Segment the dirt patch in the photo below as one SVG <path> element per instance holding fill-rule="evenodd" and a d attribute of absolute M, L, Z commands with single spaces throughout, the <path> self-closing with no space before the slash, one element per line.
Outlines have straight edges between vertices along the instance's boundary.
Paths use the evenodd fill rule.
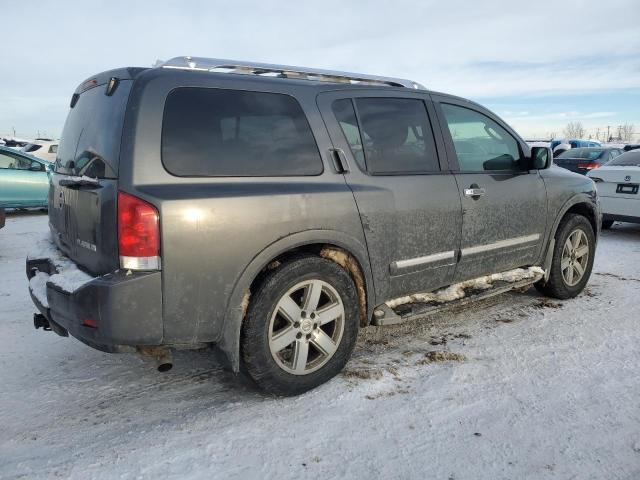
<path fill-rule="evenodd" d="M 452 352 L 444 351 L 430 351 L 425 353 L 424 358 L 417 361 L 415 365 L 424 365 L 436 362 L 457 361 L 464 361 L 468 358 L 462 354 Z"/>
<path fill-rule="evenodd" d="M 563 304 L 561 303 L 555 302 L 549 299 L 545 298 L 538 300 L 538 302 L 533 305 L 536 308 L 552 308 L 556 309 L 557 308 L 561 308 Z"/>
<path fill-rule="evenodd" d="M 383 371 L 380 369 L 355 369 L 351 370 L 344 370 L 341 375 L 347 378 L 362 379 L 370 380 L 368 379 L 381 379 L 383 375 Z"/>
<path fill-rule="evenodd" d="M 405 394 L 410 393 L 409 389 L 405 387 L 398 386 L 398 387 L 392 390 L 380 392 L 375 394 L 369 394 L 364 397 L 369 400 L 374 400 L 385 397 L 391 397 L 397 394 Z"/>
<path fill-rule="evenodd" d="M 432 345 L 446 345 L 447 343 L 447 337 L 448 336 L 444 335 L 440 337 L 431 337 L 431 339 L 429 343 Z"/>
<path fill-rule="evenodd" d="M 360 326 L 365 327 L 369 324 L 366 314 L 367 301 L 366 296 L 366 291 L 364 278 L 358 262 L 350 255 L 346 252 L 340 249 L 334 247 L 326 246 L 321 250 L 320 255 L 324 258 L 331 260 L 338 264 L 349 272 L 355 284 L 358 293 L 360 314 Z"/>
<path fill-rule="evenodd" d="M 513 319 L 509 318 L 499 318 L 495 319 L 496 322 L 505 323 L 513 323 L 514 321 Z"/>

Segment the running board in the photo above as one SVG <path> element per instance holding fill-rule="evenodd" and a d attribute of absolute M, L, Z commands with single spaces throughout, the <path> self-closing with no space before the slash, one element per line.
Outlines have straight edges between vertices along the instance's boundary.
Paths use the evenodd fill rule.
<path fill-rule="evenodd" d="M 533 277 L 513 282 L 499 281 L 495 281 L 490 289 L 471 291 L 463 297 L 452 301 L 443 303 L 431 302 L 418 302 L 402 304 L 392 309 L 385 303 L 375 309 L 372 322 L 373 326 L 382 326 L 398 324 L 408 321 L 438 313 L 446 312 L 471 303 L 482 300 L 516 289 L 528 287 L 543 278 L 544 274 L 538 274 Z"/>

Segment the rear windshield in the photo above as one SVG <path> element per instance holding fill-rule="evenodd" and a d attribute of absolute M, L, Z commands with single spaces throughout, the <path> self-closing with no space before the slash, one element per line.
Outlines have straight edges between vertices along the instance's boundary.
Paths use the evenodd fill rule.
<path fill-rule="evenodd" d="M 165 106 L 162 135 L 162 160 L 167 171 L 177 176 L 278 176 L 319 175 L 323 169 L 320 154 L 306 117 L 297 101 L 293 97 L 282 94 L 207 88 L 177 88 L 168 95 Z"/>
<path fill-rule="evenodd" d="M 612 160 L 605 165 L 609 166 L 640 166 L 640 151 L 630 151 L 620 155 Z"/>
<path fill-rule="evenodd" d="M 56 165 L 55 172 L 70 175 L 85 175 L 98 178 L 117 178 L 120 146 L 125 110 L 132 83 L 132 80 L 121 80 L 111 96 L 106 96 L 106 85 L 99 85 L 81 93 L 75 105 L 68 114 L 57 151 Z"/>
<path fill-rule="evenodd" d="M 599 158 L 603 152 L 603 149 L 591 148 L 575 148 L 562 152 L 557 158 L 585 159 L 593 160 Z"/>

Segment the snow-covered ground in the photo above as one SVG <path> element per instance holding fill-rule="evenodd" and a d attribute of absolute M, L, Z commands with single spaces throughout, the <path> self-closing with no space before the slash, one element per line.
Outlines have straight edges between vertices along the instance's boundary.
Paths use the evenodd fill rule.
<path fill-rule="evenodd" d="M 41 214 L 10 215 L 0 238 L 0 478 L 105 478 L 259 478 L 286 478 L 581 479 L 640 479 L 640 226 L 618 224 L 602 236 L 591 281 L 586 292 L 575 300 L 561 302 L 542 298 L 532 290 L 523 294 L 509 293 L 455 313 L 395 327 L 371 328 L 362 333 L 354 358 L 343 375 L 304 396 L 283 399 L 264 396 L 220 369 L 207 352 L 180 352 L 174 355 L 175 369 L 162 375 L 136 356 L 103 354 L 76 341 L 33 330 L 23 259 L 46 228 L 46 217 Z"/>

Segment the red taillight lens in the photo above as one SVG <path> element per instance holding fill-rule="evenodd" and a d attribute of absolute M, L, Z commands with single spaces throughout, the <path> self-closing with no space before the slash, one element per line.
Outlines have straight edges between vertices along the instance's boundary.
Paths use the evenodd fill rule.
<path fill-rule="evenodd" d="M 159 223 L 159 215 L 154 206 L 128 193 L 118 192 L 118 240 L 120 257 L 159 257 L 160 244 Z"/>
<path fill-rule="evenodd" d="M 578 168 L 589 169 L 589 170 L 599 168 L 601 165 L 597 163 L 586 163 L 582 164 L 578 164 Z"/>

